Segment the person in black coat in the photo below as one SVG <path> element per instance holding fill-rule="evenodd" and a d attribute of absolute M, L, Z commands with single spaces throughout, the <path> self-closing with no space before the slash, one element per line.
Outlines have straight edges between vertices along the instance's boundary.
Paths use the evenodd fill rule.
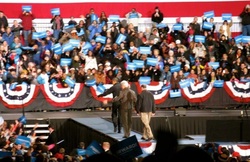
<path fill-rule="evenodd" d="M 116 133 L 118 128 L 118 133 L 121 133 L 121 113 L 120 108 L 121 104 L 120 101 L 116 101 L 118 102 L 112 102 L 112 112 L 111 114 L 112 120 L 114 127 L 114 133 L 115 131 Z M 121 86 L 119 82 L 119 79 L 115 77 L 115 78 L 112 79 L 112 82 L 113 86 L 106 90 L 103 94 L 99 95 L 98 96 L 98 97 L 102 97 L 108 95 L 108 94 L 112 94 L 114 99 L 117 95 L 118 97 L 121 90 Z"/>
<path fill-rule="evenodd" d="M 159 7 L 155 7 L 155 12 L 153 13 L 151 18 L 152 22 L 156 23 L 157 24 L 161 23 L 163 20 L 163 14 L 159 9 Z"/>
<path fill-rule="evenodd" d="M 138 96 L 137 99 L 136 109 L 137 115 L 139 115 L 141 116 L 141 120 L 144 126 L 143 131 L 142 139 L 148 141 L 152 140 L 154 138 L 153 134 L 151 130 L 150 123 L 151 117 L 155 115 L 155 105 L 154 98 L 153 94 L 149 91 L 147 90 L 146 85 L 141 85 L 142 91 Z"/>
<path fill-rule="evenodd" d="M 50 124 L 48 127 L 49 133 L 48 137 L 45 142 L 45 145 L 49 146 L 53 144 L 55 145 L 50 151 L 53 155 L 57 152 L 56 147 L 57 140 L 56 133 L 54 128 L 55 127 Z"/>

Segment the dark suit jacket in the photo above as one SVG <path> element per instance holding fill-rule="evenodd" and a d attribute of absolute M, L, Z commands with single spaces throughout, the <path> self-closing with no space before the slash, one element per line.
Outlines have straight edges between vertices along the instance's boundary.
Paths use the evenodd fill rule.
<path fill-rule="evenodd" d="M 155 108 L 154 97 L 152 93 L 147 90 L 143 90 L 140 95 L 139 94 L 137 99 L 136 111 L 137 113 L 142 112 L 150 112 L 155 113 Z"/>
<path fill-rule="evenodd" d="M 49 134 L 48 138 L 46 140 L 45 145 L 56 144 L 57 142 L 56 134 L 54 130 L 51 134 Z"/>

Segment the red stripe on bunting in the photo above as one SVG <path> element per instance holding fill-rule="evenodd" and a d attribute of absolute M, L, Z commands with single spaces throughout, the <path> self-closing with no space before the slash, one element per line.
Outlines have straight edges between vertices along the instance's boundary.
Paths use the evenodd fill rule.
<path fill-rule="evenodd" d="M 34 93 L 33 91 L 33 96 L 29 101 L 24 104 L 16 105 L 11 104 L 13 103 L 8 103 L 2 100 L 2 97 L 0 97 L 0 99 L 5 107 L 8 108 L 13 109 L 20 108 L 24 108 L 32 103 L 36 98 L 38 94 L 40 89 L 39 90 L 39 86 L 35 86 Z"/>
<path fill-rule="evenodd" d="M 165 94 L 167 95 L 164 95 L 161 99 L 157 99 L 155 100 L 155 104 L 160 104 L 167 100 L 170 92 L 169 91 Z M 140 94 L 142 90 L 139 82 L 134 82 L 135 86 L 136 84 L 137 93 Z M 159 84 L 159 82 L 153 82 L 155 81 L 151 82 L 150 83 L 148 86 L 158 86 Z"/>
<path fill-rule="evenodd" d="M 92 87 L 90 87 L 90 91 L 94 99 L 95 99 L 102 102 L 106 101 L 110 101 L 113 99 L 111 98 L 97 97 L 97 95 L 96 90 Z"/>
<path fill-rule="evenodd" d="M 73 105 L 74 103 L 81 93 L 83 88 L 84 88 L 84 84 L 83 83 L 79 83 L 80 85 L 80 87 L 76 95 L 71 101 L 67 102 L 58 102 L 50 98 L 46 92 L 45 88 L 43 87 L 46 85 L 40 85 L 40 89 L 41 89 L 44 96 L 47 102 L 48 102 L 52 105 L 56 107 L 65 107 Z"/>

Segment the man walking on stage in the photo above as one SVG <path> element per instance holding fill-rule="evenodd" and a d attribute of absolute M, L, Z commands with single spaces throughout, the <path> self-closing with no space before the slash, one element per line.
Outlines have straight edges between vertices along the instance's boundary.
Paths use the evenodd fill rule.
<path fill-rule="evenodd" d="M 152 140 L 154 138 L 153 134 L 151 130 L 150 123 L 151 117 L 155 115 L 155 108 L 154 97 L 152 93 L 147 90 L 146 85 L 141 85 L 142 90 L 141 94 L 138 95 L 138 98 L 136 108 L 137 115 L 140 115 L 141 119 L 142 122 L 144 126 L 143 128 L 143 132 L 142 139 L 148 141 Z"/>
<path fill-rule="evenodd" d="M 112 120 L 114 127 L 114 132 L 117 132 L 117 128 L 118 129 L 118 133 L 121 133 L 121 111 L 120 109 L 121 105 L 120 101 L 115 101 L 117 102 L 112 102 L 112 115 L 111 113 Z M 112 93 L 113 97 L 113 98 L 118 97 L 122 89 L 121 88 L 121 84 L 119 82 L 118 78 L 113 78 L 112 81 L 113 86 L 106 90 L 103 94 L 99 95 L 98 96 L 98 97 L 102 97 L 108 95 Z"/>
<path fill-rule="evenodd" d="M 130 86 L 128 82 L 129 81 L 123 81 L 121 82 L 121 86 L 122 90 L 119 95 L 120 96 L 115 97 L 111 102 L 113 103 L 114 102 L 120 101 L 121 103 L 121 118 L 124 134 L 123 138 L 128 138 L 130 135 L 132 124 L 132 110 L 134 109 L 137 99 L 137 97 L 134 91 L 130 89 Z M 107 100 L 102 103 L 107 104 L 108 102 Z"/>

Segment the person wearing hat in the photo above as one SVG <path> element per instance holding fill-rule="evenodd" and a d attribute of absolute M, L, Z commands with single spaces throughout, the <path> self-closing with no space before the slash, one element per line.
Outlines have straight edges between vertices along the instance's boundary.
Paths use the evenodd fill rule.
<path fill-rule="evenodd" d="M 53 30 L 53 35 L 56 40 L 60 39 L 59 38 L 59 35 L 62 30 L 64 26 L 64 23 L 62 17 L 59 15 L 54 15 L 50 22 L 51 24 L 52 22 L 52 27 L 51 27 Z"/>
<path fill-rule="evenodd" d="M 156 7 L 155 8 L 155 12 L 152 14 L 151 19 L 152 22 L 156 24 L 152 24 L 154 25 L 159 24 L 163 21 L 163 17 L 164 17 L 162 12 L 160 11 L 158 6 Z"/>
<path fill-rule="evenodd" d="M 143 124 L 143 130 L 142 139 L 145 140 L 149 141 L 153 139 L 154 137 L 151 129 L 150 124 L 151 117 L 155 115 L 155 105 L 154 98 L 153 94 L 149 91 L 147 90 L 147 86 L 143 84 L 144 85 L 141 85 L 142 92 L 137 96 L 137 100 L 136 109 L 137 115 L 141 117 L 141 120 Z"/>
<path fill-rule="evenodd" d="M 120 101 L 116 101 L 118 102 L 113 102 L 112 105 L 112 111 L 111 115 L 114 128 L 114 132 L 122 133 L 121 132 L 121 113 L 120 108 L 121 104 Z M 119 79 L 117 78 L 113 78 L 112 81 L 113 86 L 108 89 L 102 94 L 98 95 L 98 97 L 101 97 L 111 94 L 113 95 L 113 98 L 117 97 L 117 95 L 118 97 L 121 91 L 121 84 L 119 83 Z"/>

